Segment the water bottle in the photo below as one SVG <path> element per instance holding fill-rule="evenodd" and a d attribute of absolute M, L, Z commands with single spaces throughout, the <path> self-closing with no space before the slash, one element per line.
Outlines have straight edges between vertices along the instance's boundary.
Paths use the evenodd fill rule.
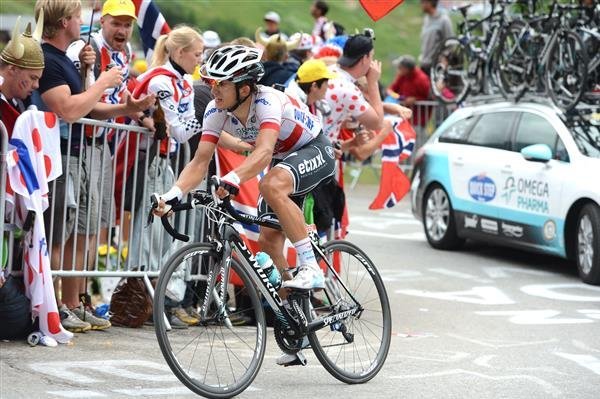
<path fill-rule="evenodd" d="M 273 287 L 277 290 L 281 287 L 282 282 L 281 280 L 281 276 L 277 268 L 268 254 L 263 252 L 259 252 L 255 255 L 258 264 L 263 270 L 265 274 L 268 278 Z"/>

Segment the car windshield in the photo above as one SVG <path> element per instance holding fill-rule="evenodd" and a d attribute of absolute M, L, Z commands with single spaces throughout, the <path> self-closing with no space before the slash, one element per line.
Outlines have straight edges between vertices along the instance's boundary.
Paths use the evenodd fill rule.
<path fill-rule="evenodd" d="M 572 123 L 570 127 L 571 132 L 580 152 L 587 156 L 595 158 L 600 158 L 600 126 L 584 121 L 579 120 Z"/>

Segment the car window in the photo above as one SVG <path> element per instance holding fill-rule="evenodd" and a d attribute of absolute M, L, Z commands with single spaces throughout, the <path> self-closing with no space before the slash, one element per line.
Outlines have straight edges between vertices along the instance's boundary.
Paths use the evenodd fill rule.
<path fill-rule="evenodd" d="M 477 118 L 473 117 L 469 117 L 458 121 L 448 127 L 445 131 L 440 134 L 439 141 L 442 142 L 461 143 L 465 143 L 470 130 Z"/>
<path fill-rule="evenodd" d="M 525 147 L 534 144 L 545 144 L 549 146 L 555 159 L 566 161 L 568 160 L 568 155 L 563 144 L 551 123 L 541 116 L 531 113 L 523 113 L 516 132 L 514 150 L 518 152 Z"/>
<path fill-rule="evenodd" d="M 467 140 L 467 144 L 502 149 L 509 149 L 511 130 L 515 116 L 515 112 L 497 112 L 482 115 L 477 122 L 471 131 Z"/>
<path fill-rule="evenodd" d="M 580 152 L 584 155 L 595 158 L 600 158 L 600 127 L 587 122 L 579 122 L 571 126 L 570 130 Z"/>

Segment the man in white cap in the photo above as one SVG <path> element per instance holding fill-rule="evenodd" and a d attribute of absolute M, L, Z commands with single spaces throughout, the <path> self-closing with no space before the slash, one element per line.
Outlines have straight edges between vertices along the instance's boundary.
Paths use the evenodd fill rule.
<path fill-rule="evenodd" d="M 212 52 L 217 47 L 221 44 L 221 40 L 218 33 L 214 31 L 208 30 L 202 34 L 204 44 L 204 51 L 202 59 L 203 64 L 208 58 Z"/>
<path fill-rule="evenodd" d="M 280 31 L 280 25 L 281 19 L 278 13 L 272 11 L 268 11 L 265 15 L 263 19 L 265 24 L 265 30 L 261 33 L 266 40 L 271 36 L 278 34 L 280 34 L 283 41 L 288 39 L 287 35 Z"/>

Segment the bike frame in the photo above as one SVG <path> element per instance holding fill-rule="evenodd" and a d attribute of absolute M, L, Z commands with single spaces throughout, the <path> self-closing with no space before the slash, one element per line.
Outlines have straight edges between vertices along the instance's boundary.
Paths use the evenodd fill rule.
<path fill-rule="evenodd" d="M 248 274 L 254 285 L 262 294 L 273 311 L 281 312 L 298 337 L 302 336 L 353 316 L 360 317 L 363 308 L 358 301 L 346 287 L 322 248 L 317 243 L 318 237 L 311 237 L 311 243 L 316 256 L 321 258 L 326 264 L 331 278 L 337 280 L 343 289 L 356 305 L 339 313 L 335 312 L 328 316 L 317 318 L 310 323 L 298 302 L 308 299 L 308 292 L 293 290 L 289 296 L 291 305 L 298 315 L 298 321 L 290 314 L 278 292 L 272 284 L 255 257 L 232 224 L 223 220 L 216 226 L 211 226 L 211 234 L 208 242 L 213 245 L 213 249 L 218 255 L 219 261 L 208 266 L 207 287 L 203 305 L 200 312 L 201 318 L 206 319 L 211 300 L 215 301 L 221 312 L 225 312 L 226 303 L 225 298 L 232 255 L 236 254 L 236 259 Z M 254 216 L 237 213 L 230 205 L 225 207 L 236 220 L 249 224 L 256 224 L 267 227 L 281 230 L 281 225 L 271 220 L 265 220 Z M 220 292 L 216 292 L 215 285 L 220 276 L 222 283 Z M 367 269 L 371 268 L 367 261 L 359 259 Z M 326 292 L 331 304 L 336 303 L 327 290 Z"/>

